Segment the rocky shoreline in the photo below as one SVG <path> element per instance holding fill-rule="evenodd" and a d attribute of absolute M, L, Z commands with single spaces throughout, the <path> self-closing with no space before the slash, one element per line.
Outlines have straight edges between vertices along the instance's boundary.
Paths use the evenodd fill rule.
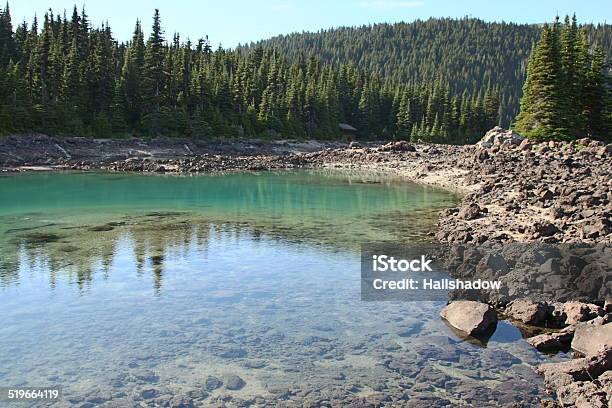
<path fill-rule="evenodd" d="M 587 139 L 568 142 L 531 143 L 515 133 L 497 128 L 492 130 L 476 145 L 462 146 L 415 144 L 403 142 L 360 144 L 278 141 L 197 142 L 186 140 L 97 140 L 78 138 L 55 138 L 43 135 L 15 136 L 0 140 L 0 167 L 1 171 L 68 170 L 85 170 L 193 173 L 223 171 L 255 171 L 275 169 L 325 167 L 370 169 L 398 174 L 416 182 L 452 190 L 462 195 L 461 206 L 441 212 L 434 240 L 451 244 L 498 244 L 514 242 L 555 244 L 560 243 L 612 244 L 612 145 Z M 608 407 L 612 393 L 612 312 L 609 297 L 611 278 L 609 273 L 598 283 L 605 290 L 595 298 L 559 301 L 526 298 L 513 300 L 510 304 L 496 304 L 498 313 L 529 327 L 541 328 L 536 336 L 529 336 L 528 342 L 541 351 L 574 350 L 578 358 L 562 363 L 543 364 L 536 369 L 545 379 L 546 386 L 557 395 L 557 400 L 545 402 L 548 406 Z M 466 327 L 477 329 L 472 336 L 494 322 L 490 308 L 476 302 L 461 301 L 452 312 L 444 311 L 442 316 L 455 328 L 462 330 Z M 476 321 L 452 322 L 470 315 Z"/>
<path fill-rule="evenodd" d="M 86 170 L 193 173 L 236 170 L 249 171 L 310 167 L 362 168 L 393 172 L 416 182 L 449 189 L 464 195 L 460 207 L 448 209 L 440 216 L 438 232 L 435 237 L 439 242 L 481 244 L 485 242 L 612 243 L 612 146 L 602 142 L 586 139 L 569 142 L 550 142 L 533 144 L 512 132 L 496 128 L 491 131 L 476 145 L 460 146 L 421 144 L 410 144 L 403 141 L 384 144 L 373 143 L 363 146 L 357 143 L 242 140 L 233 142 L 221 141 L 194 142 L 187 140 L 152 139 L 101 140 L 78 138 L 55 138 L 43 135 L 16 136 L 0 139 L 0 170 L 5 171 L 59 170 Z"/>

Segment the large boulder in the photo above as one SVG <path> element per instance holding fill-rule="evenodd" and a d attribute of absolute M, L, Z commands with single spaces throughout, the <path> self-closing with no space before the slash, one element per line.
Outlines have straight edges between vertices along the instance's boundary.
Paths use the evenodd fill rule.
<path fill-rule="evenodd" d="M 487 333 L 497 321 L 497 316 L 495 310 L 489 305 L 474 301 L 453 301 L 440 312 L 440 316 L 448 322 L 454 328 L 471 336 L 479 336 Z"/>
<path fill-rule="evenodd" d="M 604 310 L 600 307 L 593 304 L 572 301 L 570 302 L 566 302 L 563 307 L 563 311 L 566 316 L 565 323 L 569 325 L 590 320 L 595 318 L 604 314 Z"/>
<path fill-rule="evenodd" d="M 488 131 L 485 135 L 476 145 L 483 148 L 489 148 L 495 145 L 513 145 L 518 146 L 525 139 L 513 130 L 506 130 L 498 126 L 497 126 L 492 129 Z"/>
<path fill-rule="evenodd" d="M 575 350 L 587 356 L 591 356 L 595 355 L 603 349 L 610 350 L 612 351 L 612 323 L 608 323 L 603 325 L 595 325 L 583 323 L 576 326 L 571 346 Z"/>
<path fill-rule="evenodd" d="M 548 313 L 548 305 L 542 302 L 538 302 L 528 299 L 518 299 L 514 301 L 506 308 L 505 313 L 510 317 L 514 319 L 519 320 L 526 324 L 537 325 L 542 323 L 546 320 Z"/>

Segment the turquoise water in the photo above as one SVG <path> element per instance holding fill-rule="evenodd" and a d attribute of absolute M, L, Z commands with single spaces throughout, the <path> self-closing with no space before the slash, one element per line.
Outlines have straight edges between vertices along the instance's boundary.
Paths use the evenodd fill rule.
<path fill-rule="evenodd" d="M 518 330 L 503 322 L 485 347 L 458 339 L 439 319 L 440 302 L 405 303 L 360 301 L 359 243 L 426 241 L 434 229 L 438 211 L 457 203 L 457 196 L 383 175 L 327 171 L 297 171 L 185 176 L 83 173 L 7 175 L 0 177 L 0 311 L 0 386 L 62 386 L 65 400 L 40 406 L 164 406 L 172 396 L 183 395 L 197 406 L 277 406 L 341 406 L 360 401 L 378 401 L 389 406 L 400 404 L 498 406 L 515 401 L 529 403 L 541 393 L 541 381 L 530 369 L 543 358 L 522 340 Z"/>

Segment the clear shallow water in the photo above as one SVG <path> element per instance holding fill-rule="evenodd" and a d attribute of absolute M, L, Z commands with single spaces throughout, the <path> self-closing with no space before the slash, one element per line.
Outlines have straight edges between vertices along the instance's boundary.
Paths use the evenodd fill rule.
<path fill-rule="evenodd" d="M 540 393 L 541 381 L 529 368 L 543 358 L 522 340 L 519 331 L 503 321 L 485 347 L 458 339 L 438 317 L 441 303 L 360 302 L 359 243 L 369 241 L 420 241 L 433 230 L 438 211 L 457 202 L 453 195 L 383 176 L 361 173 L 300 171 L 294 172 L 214 175 L 193 177 L 87 173 L 11 175 L 0 177 L 0 279 L 0 386 L 63 386 L 65 400 L 56 406 L 93 406 L 113 403 L 161 405 L 172 395 L 184 394 L 203 407 L 223 402 L 230 406 L 274 406 L 283 400 L 290 406 L 346 405 L 361 398 L 388 404 L 495 406 L 522 400 L 527 404 Z M 213 377 L 223 382 L 217 389 Z"/>

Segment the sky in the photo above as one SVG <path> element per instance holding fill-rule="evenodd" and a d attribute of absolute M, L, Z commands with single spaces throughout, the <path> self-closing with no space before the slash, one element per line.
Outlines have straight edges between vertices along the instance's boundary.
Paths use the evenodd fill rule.
<path fill-rule="evenodd" d="M 183 39 L 189 38 L 195 41 L 207 34 L 214 48 L 221 43 L 226 48 L 277 35 L 299 31 L 316 31 L 323 28 L 385 22 L 410 21 L 432 17 L 458 17 L 469 16 L 481 18 L 488 21 L 502 21 L 524 23 L 540 23 L 552 20 L 556 14 L 563 15 L 576 13 L 580 23 L 612 22 L 612 1 L 608 0 L 453 0 L 250 0 L 103 0 L 8 0 L 14 25 L 24 20 L 30 22 L 35 14 L 42 16 L 47 9 L 51 8 L 57 13 L 66 10 L 69 17 L 75 3 L 79 9 L 84 5 L 91 22 L 96 26 L 108 20 L 115 37 L 121 41 L 130 39 L 136 19 L 141 19 L 146 33 L 148 33 L 154 9 L 159 8 L 167 40 L 171 39 L 173 34 L 178 31 Z"/>

